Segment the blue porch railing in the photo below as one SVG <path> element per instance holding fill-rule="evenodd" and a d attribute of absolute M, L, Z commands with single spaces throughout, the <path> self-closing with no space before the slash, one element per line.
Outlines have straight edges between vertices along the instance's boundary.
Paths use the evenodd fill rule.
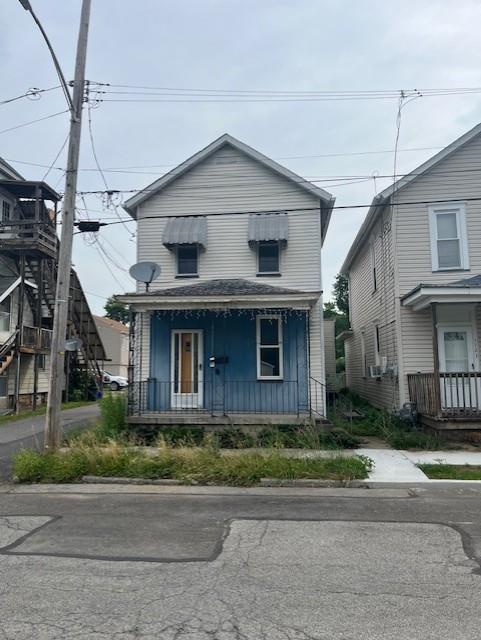
<path fill-rule="evenodd" d="M 229 380 L 197 381 L 161 381 L 152 379 L 147 381 L 130 383 L 128 390 L 128 415 L 133 416 L 141 416 L 145 414 L 172 413 L 206 413 L 214 416 L 234 414 L 259 414 L 300 415 L 309 414 L 319 417 L 325 416 L 325 385 L 311 378 L 309 386 L 296 380 L 290 381 Z"/>

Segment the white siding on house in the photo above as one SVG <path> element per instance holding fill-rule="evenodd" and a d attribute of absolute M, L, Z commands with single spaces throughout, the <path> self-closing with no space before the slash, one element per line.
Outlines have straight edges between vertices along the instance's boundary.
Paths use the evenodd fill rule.
<path fill-rule="evenodd" d="M 396 356 L 397 341 L 400 378 L 400 391 L 397 406 L 408 400 L 406 373 L 431 372 L 434 366 L 433 351 L 433 330 L 431 309 L 415 312 L 401 305 L 400 299 L 419 284 L 444 284 L 481 273 L 481 203 L 479 199 L 479 185 L 481 149 L 481 136 L 477 136 L 424 175 L 417 178 L 395 195 L 393 204 L 383 209 L 384 217 L 393 213 L 394 242 L 396 246 L 394 261 L 390 258 L 378 268 L 380 277 L 385 279 L 392 291 L 376 306 L 376 296 L 369 293 L 369 246 L 373 234 L 365 239 L 350 268 L 350 290 L 353 336 L 346 344 L 346 364 L 349 386 L 376 404 L 392 407 L 392 399 L 396 394 L 383 389 L 384 381 L 378 387 L 376 381 L 362 380 L 359 330 L 364 326 L 369 360 L 374 357 L 369 351 L 374 343 L 369 334 L 373 324 L 381 318 L 386 325 L 386 348 Z M 469 269 L 433 271 L 429 217 L 429 206 L 441 200 L 448 200 L 465 203 Z M 478 304 L 476 311 L 478 339 L 477 343 L 481 345 L 481 315 Z M 462 305 L 458 305 L 458 317 L 461 322 L 466 317 Z M 440 304 L 439 309 L 441 315 L 449 311 Z"/>
<path fill-rule="evenodd" d="M 392 220 L 391 211 L 387 210 L 374 228 L 365 242 L 349 272 L 350 308 L 350 319 L 353 335 L 345 342 L 346 374 L 346 383 L 351 390 L 366 398 L 373 404 L 391 409 L 397 405 L 398 397 L 396 377 L 391 373 L 383 375 L 381 379 L 373 379 L 369 377 L 369 366 L 377 364 L 375 351 L 376 325 L 379 329 L 380 349 L 379 353 L 381 360 L 386 357 L 389 367 L 396 367 L 398 363 L 397 348 L 395 333 L 394 266 L 392 244 Z M 366 372 L 363 371 L 361 337 L 364 333 L 366 360 Z M 373 269 L 374 263 L 376 267 L 376 289 L 374 289 Z"/>
<path fill-rule="evenodd" d="M 161 275 L 151 286 L 152 290 L 185 285 L 213 279 L 241 278 L 269 285 L 313 292 L 322 290 L 320 253 L 321 249 L 320 206 L 319 199 L 230 146 L 225 146 L 138 207 L 137 212 L 137 261 L 154 261 L 161 265 Z M 208 225 L 208 240 L 206 250 L 200 252 L 198 278 L 176 278 L 175 253 L 162 245 L 162 235 L 168 218 L 178 215 L 206 215 Z M 257 277 L 257 257 L 255 249 L 248 245 L 248 225 L 249 213 L 288 210 L 288 243 L 281 251 L 281 276 Z M 321 311 L 322 305 L 319 301 L 310 314 L 310 350 L 311 376 L 324 383 L 323 335 Z M 142 380 L 148 378 L 150 362 L 150 319 L 146 314 L 142 326 Z M 144 291 L 144 286 L 140 285 L 137 291 Z M 324 397 L 318 401 L 324 406 Z"/>

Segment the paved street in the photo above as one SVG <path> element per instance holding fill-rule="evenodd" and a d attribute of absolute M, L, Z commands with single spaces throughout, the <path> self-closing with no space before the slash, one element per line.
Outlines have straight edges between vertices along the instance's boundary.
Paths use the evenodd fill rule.
<path fill-rule="evenodd" d="M 345 489 L 263 489 L 241 490 L 203 489 L 204 495 L 189 494 L 189 488 L 128 488 L 126 492 L 106 487 L 3 487 L 0 496 L 0 571 L 1 577 L 0 626 L 5 638 L 19 640 L 65 639 L 230 640 L 335 640 L 390 639 L 403 640 L 478 639 L 481 577 L 478 559 L 481 554 L 481 490 L 477 486 L 379 490 Z"/>
<path fill-rule="evenodd" d="M 43 432 L 45 421 L 45 415 L 34 416 L 0 425 L 0 479 L 6 479 L 10 476 L 11 470 L 11 460 L 13 455 L 22 448 L 36 448 L 41 446 L 43 441 Z M 99 404 L 93 404 L 62 411 L 62 426 L 65 433 L 76 428 L 80 425 L 94 421 L 99 415 Z"/>

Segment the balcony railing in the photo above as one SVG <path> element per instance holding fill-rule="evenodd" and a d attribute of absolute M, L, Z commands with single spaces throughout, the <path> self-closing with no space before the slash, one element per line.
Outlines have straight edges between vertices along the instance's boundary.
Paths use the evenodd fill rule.
<path fill-rule="evenodd" d="M 221 380 L 163 381 L 153 380 L 130 383 L 128 389 L 128 412 L 131 417 L 154 413 L 194 413 L 198 412 L 215 416 L 235 414 L 243 414 L 302 415 L 312 413 L 317 417 L 324 415 L 325 386 L 318 382 L 309 385 L 307 381 Z"/>
<path fill-rule="evenodd" d="M 424 415 L 435 418 L 479 418 L 481 414 L 481 372 L 460 372 L 440 373 L 429 372 L 427 373 L 407 374 L 410 401 L 416 404 L 418 413 Z"/>
<path fill-rule="evenodd" d="M 46 329 L 24 325 L 22 328 L 21 333 L 20 346 L 26 348 L 37 350 L 47 351 L 50 350 L 51 344 L 52 331 Z"/>

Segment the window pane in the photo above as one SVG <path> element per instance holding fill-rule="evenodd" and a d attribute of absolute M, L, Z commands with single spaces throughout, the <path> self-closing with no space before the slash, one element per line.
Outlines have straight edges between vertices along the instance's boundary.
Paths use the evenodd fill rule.
<path fill-rule="evenodd" d="M 258 246 L 258 259 L 259 263 L 258 267 L 260 273 L 266 273 L 270 272 L 277 273 L 279 272 L 279 244 L 276 242 L 261 242 Z"/>
<path fill-rule="evenodd" d="M 446 365 L 447 372 L 464 372 L 469 370 L 468 363 L 468 353 L 467 334 L 466 332 L 446 331 L 444 334 L 444 345 Z"/>
<path fill-rule="evenodd" d="M 437 214 L 437 224 L 438 238 L 439 240 L 446 239 L 454 239 L 458 237 L 457 228 L 456 213 L 452 212 L 453 213 L 447 213 Z"/>
<path fill-rule="evenodd" d="M 460 257 L 460 251 L 459 240 L 439 240 L 437 244 L 438 248 L 438 263 L 440 268 L 455 268 L 461 266 Z"/>
<path fill-rule="evenodd" d="M 260 372 L 262 377 L 267 376 L 280 376 L 280 361 L 279 363 L 280 352 L 279 348 L 261 348 L 260 351 Z"/>
<path fill-rule="evenodd" d="M 279 322 L 277 318 L 272 319 L 260 319 L 260 345 L 277 345 L 279 342 Z"/>
<path fill-rule="evenodd" d="M 198 262 L 198 253 L 197 246 L 186 245 L 184 246 L 178 246 L 177 250 L 178 268 L 178 274 L 197 274 L 198 270 L 197 264 Z"/>

